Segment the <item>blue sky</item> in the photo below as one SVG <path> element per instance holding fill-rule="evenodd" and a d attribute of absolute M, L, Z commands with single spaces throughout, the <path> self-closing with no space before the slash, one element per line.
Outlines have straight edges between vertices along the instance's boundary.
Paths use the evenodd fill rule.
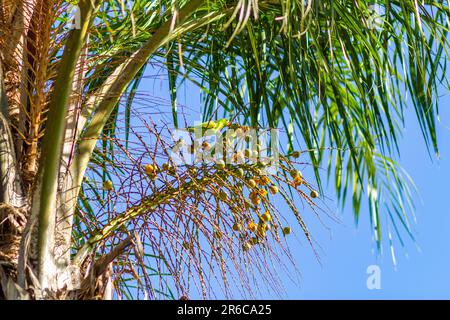
<path fill-rule="evenodd" d="M 441 159 L 432 162 L 427 152 L 416 121 L 413 109 L 408 109 L 405 132 L 401 144 L 401 157 L 400 164 L 407 170 L 414 180 L 421 196 L 416 202 L 416 211 L 417 223 L 413 226 L 418 248 L 412 241 L 408 241 L 406 247 L 396 246 L 397 267 L 393 263 L 386 245 L 382 255 L 377 254 L 370 234 L 367 210 L 358 228 L 354 226 L 351 208 L 347 207 L 341 214 L 342 224 L 332 226 L 333 238 L 321 237 L 320 242 L 326 252 L 322 256 L 322 266 L 318 266 L 309 260 L 302 265 L 303 280 L 300 287 L 287 285 L 288 297 L 307 299 L 317 298 L 388 299 L 394 298 L 429 299 L 450 299 L 450 252 L 449 248 L 450 238 L 450 209 L 448 205 L 450 174 L 450 111 L 447 107 L 450 102 L 450 95 L 448 94 L 440 99 L 441 120 L 437 127 L 441 150 Z M 366 267 L 373 264 L 379 265 L 381 269 L 381 290 L 368 290 L 366 286 Z M 305 252 L 298 250 L 298 258 L 305 256 Z"/>
<path fill-rule="evenodd" d="M 440 120 L 437 125 L 438 137 L 440 144 L 440 159 L 429 157 L 412 107 L 407 110 L 404 135 L 400 142 L 401 150 L 400 164 L 412 177 L 419 191 L 415 204 L 417 221 L 413 226 L 416 243 L 406 238 L 405 248 L 395 241 L 395 253 L 397 265 L 393 264 L 388 241 L 384 241 L 384 246 L 381 254 L 377 251 L 369 225 L 369 216 L 367 207 L 363 207 L 358 227 L 356 227 L 351 206 L 338 211 L 332 183 L 326 192 L 329 199 L 326 203 L 332 213 L 339 218 L 341 222 L 326 221 L 326 228 L 309 218 L 313 222 L 310 226 L 319 247 L 320 264 L 310 249 L 301 238 L 299 227 L 294 230 L 300 237 L 292 236 L 289 241 L 300 272 L 300 280 L 294 283 L 285 272 L 279 272 L 285 291 L 281 298 L 301 299 L 450 299 L 450 249 L 450 209 L 448 205 L 450 176 L 450 111 L 447 107 L 450 103 L 450 95 L 445 87 L 440 102 Z M 179 102 L 194 111 L 185 110 L 189 121 L 200 121 L 200 95 L 199 90 L 190 86 L 182 86 L 179 90 Z M 157 97 L 168 98 L 167 82 L 157 76 L 145 79 L 140 86 L 141 92 Z M 378 265 L 381 271 L 381 290 L 368 290 L 366 283 L 368 275 L 366 271 L 369 265 Z M 280 298 L 272 293 L 262 293 L 260 298 Z M 157 71 L 153 69 L 148 75 L 153 75 Z M 171 120 L 169 109 L 167 120 Z"/>

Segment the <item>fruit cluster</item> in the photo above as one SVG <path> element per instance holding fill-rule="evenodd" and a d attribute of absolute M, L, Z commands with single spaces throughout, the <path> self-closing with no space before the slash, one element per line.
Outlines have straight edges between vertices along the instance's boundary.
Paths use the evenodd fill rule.
<path fill-rule="evenodd" d="M 181 167 L 175 167 L 168 162 L 160 166 L 155 162 L 142 165 L 143 171 L 150 180 L 155 181 L 164 175 L 175 177 L 175 172 L 179 186 L 171 188 L 169 192 L 178 193 L 178 197 L 184 201 L 195 198 L 212 199 L 207 195 L 212 195 L 216 201 L 218 209 L 217 213 L 221 215 L 223 220 L 228 214 L 231 233 L 226 232 L 226 228 L 215 224 L 212 229 L 212 237 L 216 240 L 222 240 L 224 235 L 232 236 L 236 234 L 244 251 L 251 249 L 254 245 L 265 245 L 269 231 L 278 238 L 279 233 L 287 237 L 291 232 L 291 227 L 282 225 L 271 198 L 281 192 L 285 199 L 287 195 L 281 185 L 285 184 L 298 190 L 300 186 L 305 185 L 311 190 L 310 198 L 315 199 L 320 195 L 308 185 L 304 179 L 301 172 L 295 169 L 287 158 L 282 157 L 282 161 L 287 162 L 288 166 L 282 167 L 283 171 L 288 172 L 288 176 L 283 176 L 267 172 L 264 165 L 260 163 L 227 164 L 224 160 L 218 160 L 213 164 L 190 165 Z M 112 182 L 105 182 L 103 188 L 108 191 L 113 189 Z M 190 248 L 189 242 L 183 241 L 183 248 Z M 167 180 L 161 178 L 162 182 Z"/>

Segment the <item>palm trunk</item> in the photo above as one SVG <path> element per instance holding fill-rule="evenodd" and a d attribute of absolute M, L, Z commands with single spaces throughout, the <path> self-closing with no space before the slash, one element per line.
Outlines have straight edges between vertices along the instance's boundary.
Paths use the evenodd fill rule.
<path fill-rule="evenodd" d="M 4 68 L 0 61 L 0 299 L 35 299 L 112 298 L 112 261 L 131 245 L 131 240 L 127 239 L 101 259 L 88 263 L 89 257 L 93 256 L 92 247 L 83 252 L 83 261 L 71 261 L 70 255 L 73 218 L 82 181 L 98 138 L 112 112 L 126 88 L 153 53 L 172 39 L 172 34 L 176 19 L 166 21 L 143 46 L 117 67 L 95 94 L 87 99 L 85 106 L 81 105 L 86 69 L 86 41 L 94 12 L 100 1 L 82 0 L 78 3 L 81 10 L 80 29 L 71 30 L 65 42 L 64 49 L 47 103 L 43 98 L 47 74 L 47 61 L 40 61 L 39 56 L 47 59 L 48 43 L 39 38 L 34 39 L 32 52 L 33 62 L 25 68 L 13 68 L 20 77 L 19 85 L 13 86 L 3 76 Z M 42 12 L 50 12 L 52 2 L 45 0 L 30 0 L 19 3 L 33 10 L 22 10 L 19 21 L 27 26 L 19 34 L 14 36 L 12 42 L 17 43 L 14 59 L 7 62 L 9 66 L 14 65 L 13 60 L 24 61 L 28 53 L 26 34 L 37 36 L 37 30 L 27 30 L 41 27 L 43 22 L 33 23 L 32 15 L 42 16 Z M 181 23 L 202 4 L 205 0 L 192 0 L 178 12 L 176 22 Z M 27 128 L 16 125 L 24 114 L 28 117 Z M 80 275 L 82 279 L 79 288 L 70 286 Z M 27 68 L 33 69 L 33 77 L 22 77 Z M 81 265 L 85 268 L 78 274 L 73 274 L 74 269 Z M 16 157 L 17 149 L 20 153 L 21 161 Z M 6 81 L 11 89 L 9 93 L 5 86 Z M 45 134 L 41 127 L 45 120 Z M 46 73 L 36 75 L 36 70 Z M 26 101 L 16 96 L 26 96 Z M 18 140 L 20 147 L 14 148 Z M 28 145 L 25 152 L 23 144 Z"/>

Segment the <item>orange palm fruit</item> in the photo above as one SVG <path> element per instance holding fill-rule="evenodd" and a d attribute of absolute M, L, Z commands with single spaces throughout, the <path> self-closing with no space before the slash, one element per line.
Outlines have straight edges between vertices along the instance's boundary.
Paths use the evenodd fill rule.
<path fill-rule="evenodd" d="M 144 169 L 147 175 L 151 175 L 155 173 L 156 169 L 155 168 L 152 164 L 148 164 L 146 165 L 145 165 Z"/>
<path fill-rule="evenodd" d="M 272 220 L 272 218 L 269 212 L 267 210 L 265 213 L 261 215 L 261 219 L 265 222 L 268 222 Z"/>
<path fill-rule="evenodd" d="M 277 186 L 273 185 L 272 184 L 269 188 L 270 193 L 273 195 L 277 194 L 279 191 Z"/>
<path fill-rule="evenodd" d="M 288 227 L 284 227 L 282 230 L 283 234 L 285 235 L 289 235 L 291 232 L 291 228 L 287 226 Z"/>
<path fill-rule="evenodd" d="M 311 198 L 317 198 L 319 195 L 317 191 L 316 190 L 312 190 L 310 194 Z"/>
<path fill-rule="evenodd" d="M 253 221 L 249 223 L 248 226 L 248 230 L 252 231 L 250 232 L 255 232 L 257 229 L 257 223 L 256 225 Z"/>
<path fill-rule="evenodd" d="M 293 180 L 293 182 L 294 186 L 298 186 L 302 184 L 303 183 L 303 179 L 301 175 L 296 175 Z"/>

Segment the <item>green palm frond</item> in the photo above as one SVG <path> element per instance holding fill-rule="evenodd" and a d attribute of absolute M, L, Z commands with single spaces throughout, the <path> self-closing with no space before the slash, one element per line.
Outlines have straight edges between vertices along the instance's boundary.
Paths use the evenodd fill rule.
<path fill-rule="evenodd" d="M 394 215 L 403 226 L 409 225 L 406 216 L 412 198 L 407 188 L 411 181 L 399 172 L 399 167 L 393 161 L 399 151 L 398 143 L 403 126 L 406 101 L 411 101 L 429 151 L 438 154 L 438 145 L 435 131 L 438 112 L 437 102 L 440 80 L 444 81 L 449 52 L 448 33 L 450 12 L 447 5 L 438 1 L 427 1 L 423 6 L 414 1 L 379 1 L 380 17 L 377 25 L 373 26 L 373 12 L 365 1 L 308 1 L 305 8 L 303 2 L 258 1 L 257 15 L 253 10 L 255 2 L 240 1 L 238 6 L 245 6 L 248 16 L 242 16 L 237 12 L 210 25 L 203 32 L 189 33 L 175 41 L 182 49 L 182 61 L 186 72 L 179 74 L 203 88 L 205 97 L 203 110 L 205 119 L 213 116 L 219 107 L 227 117 L 240 113 L 248 124 L 266 126 L 282 126 L 286 132 L 295 134 L 296 138 L 288 137 L 290 151 L 296 139 L 300 144 L 299 148 L 311 150 L 309 157 L 315 169 L 317 181 L 321 182 L 320 170 L 327 150 L 335 150 L 329 154 L 328 172 L 333 172 L 338 196 L 341 201 L 351 196 L 356 219 L 358 218 L 363 193 L 367 196 L 374 221 L 381 221 L 380 214 L 394 210 L 400 213 Z M 376 204 L 382 193 L 390 210 Z M 377 224 L 375 236 L 380 246 L 381 226 Z M 172 59 L 180 64 L 178 52 L 166 52 L 173 55 Z M 299 129 L 292 132 L 292 124 Z"/>

